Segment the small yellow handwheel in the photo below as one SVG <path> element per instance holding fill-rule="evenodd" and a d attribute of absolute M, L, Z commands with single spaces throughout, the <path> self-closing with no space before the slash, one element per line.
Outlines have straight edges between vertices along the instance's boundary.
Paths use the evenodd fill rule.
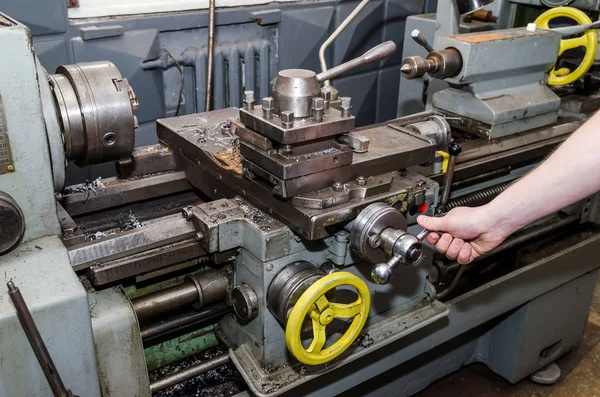
<path fill-rule="evenodd" d="M 286 344 L 290 352 L 301 362 L 308 365 L 318 365 L 331 361 L 345 351 L 359 335 L 367 319 L 370 308 L 370 292 L 365 282 L 350 272 L 336 272 L 325 276 L 313 283 L 301 296 L 293 307 L 288 318 L 286 328 Z M 358 299 L 352 303 L 345 304 L 330 302 L 326 297 L 327 292 L 339 286 L 351 286 L 357 291 Z M 327 337 L 326 328 L 335 318 L 353 319 L 345 333 L 335 342 L 331 346 L 325 347 Z M 304 349 L 301 336 L 303 324 L 306 318 L 310 318 L 312 323 L 313 340 L 308 348 Z"/>
<path fill-rule="evenodd" d="M 596 54 L 598 43 L 597 31 L 594 28 L 585 32 L 582 36 L 574 38 L 561 40 L 559 49 L 558 56 L 562 55 L 566 50 L 573 49 L 579 47 L 586 47 L 586 52 L 584 58 L 578 67 L 573 72 L 566 68 L 562 68 L 556 71 L 554 66 L 549 72 L 548 84 L 554 86 L 559 86 L 569 84 L 575 81 L 584 75 L 589 69 L 593 65 Z M 549 29 L 549 24 L 551 20 L 561 17 L 567 17 L 573 19 L 580 25 L 592 23 L 591 19 L 581 10 L 571 7 L 559 7 L 550 9 L 539 16 L 534 22 L 538 29 Z"/>

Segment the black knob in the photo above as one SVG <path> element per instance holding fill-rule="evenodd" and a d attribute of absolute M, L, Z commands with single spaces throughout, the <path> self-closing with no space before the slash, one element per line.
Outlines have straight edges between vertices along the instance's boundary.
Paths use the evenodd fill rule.
<path fill-rule="evenodd" d="M 462 149 L 462 147 L 457 143 L 451 142 L 448 147 L 448 152 L 450 156 L 457 156 L 461 153 Z"/>

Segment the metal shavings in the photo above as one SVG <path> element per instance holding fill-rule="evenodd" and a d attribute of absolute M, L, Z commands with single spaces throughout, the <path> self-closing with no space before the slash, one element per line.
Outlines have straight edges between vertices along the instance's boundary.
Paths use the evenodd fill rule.
<path fill-rule="evenodd" d="M 221 123 L 203 128 L 193 128 L 194 136 L 199 144 L 209 144 L 224 149 L 228 149 L 235 150 L 239 145 L 239 138 L 235 135 L 226 129 L 221 128 L 231 125 L 232 120 L 226 120 Z"/>
<path fill-rule="evenodd" d="M 71 186 L 64 189 L 63 194 L 86 193 L 86 197 L 84 203 L 88 200 L 90 190 L 96 193 L 98 189 L 101 189 L 105 187 L 105 185 L 102 181 L 101 176 L 92 181 L 84 180 L 84 183 L 77 185 Z"/>
<path fill-rule="evenodd" d="M 258 209 L 245 204 L 242 200 L 236 199 L 236 203 L 240 209 L 244 212 L 244 217 L 247 219 L 251 219 L 254 223 L 258 224 L 264 220 L 269 223 L 273 223 L 273 219 L 269 217 L 266 217 L 264 213 Z M 262 227 L 268 227 L 267 225 Z"/>
<path fill-rule="evenodd" d="M 126 218 L 122 219 L 119 223 L 119 228 L 116 228 L 104 231 L 98 231 L 85 234 L 84 238 L 86 242 L 91 241 L 102 239 L 106 237 L 112 236 L 122 232 L 139 228 L 144 226 L 144 224 L 138 220 L 134 214 L 130 212 Z"/>
<path fill-rule="evenodd" d="M 359 335 L 356 339 L 352 344 L 352 347 L 357 347 L 359 346 L 365 348 L 369 347 L 374 343 L 374 339 L 370 337 L 371 336 L 367 333 L 363 334 L 365 335 Z"/>
<path fill-rule="evenodd" d="M 121 230 L 124 231 L 135 229 L 136 229 L 143 226 L 143 224 L 138 220 L 137 219 L 133 213 L 129 213 L 128 218 L 128 219 L 121 223 Z"/>
<path fill-rule="evenodd" d="M 215 369 L 161 391 L 155 392 L 151 395 L 155 397 L 219 397 L 232 396 L 247 390 L 246 384 L 232 362 L 223 366 Z M 149 373 L 150 381 L 154 381 L 159 379 L 168 375 L 199 364 L 205 360 L 227 353 L 227 349 L 221 346 L 217 346 L 176 363 L 165 366 Z"/>

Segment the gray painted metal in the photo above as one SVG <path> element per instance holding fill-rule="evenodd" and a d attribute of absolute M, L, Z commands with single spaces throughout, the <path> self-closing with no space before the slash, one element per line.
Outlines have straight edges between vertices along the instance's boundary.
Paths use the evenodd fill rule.
<path fill-rule="evenodd" d="M 23 244 L 10 254 L 2 256 L 0 262 L 0 281 L 4 284 L 12 279 L 18 285 L 31 312 L 41 335 L 64 383 L 75 394 L 81 396 L 100 397 L 100 393 L 87 293 L 71 268 L 65 247 L 58 237 L 52 236 L 37 239 Z M 7 294 L 3 292 L 0 296 L 0 326 L 2 333 L 0 340 L 0 350 L 5 359 L 0 367 L 0 395 L 8 397 L 36 396 L 49 397 L 53 395 L 16 315 L 15 310 Z"/>
<path fill-rule="evenodd" d="M 400 117 L 424 111 L 427 100 L 427 94 L 431 95 L 438 91 L 448 87 L 447 83 L 441 81 L 434 87 L 429 85 L 430 80 L 428 76 L 423 77 L 411 80 L 403 78 L 399 76 L 400 94 L 398 102 L 397 117 Z M 425 14 L 406 17 L 406 29 L 404 33 L 404 46 L 401 54 L 406 57 L 408 56 L 419 55 L 425 57 L 427 54 L 425 50 L 409 37 L 413 29 L 418 29 L 426 38 L 429 43 L 433 43 L 436 29 L 436 14 Z M 459 33 L 465 33 L 482 31 L 494 29 L 495 24 L 491 23 L 477 21 L 473 21 L 469 23 L 463 22 L 459 25 Z"/>
<path fill-rule="evenodd" d="M 437 109 L 485 124 L 487 128 L 476 128 L 473 132 L 491 140 L 506 135 L 552 124 L 557 121 L 560 98 L 550 90 L 544 82 L 546 77 L 545 73 L 555 63 L 560 41 L 560 34 L 550 31 L 542 31 L 530 32 L 522 28 L 493 31 L 489 33 L 474 33 L 439 37 L 438 48 L 454 48 L 459 51 L 462 57 L 462 69 L 457 75 L 444 79 L 451 84 L 468 84 L 468 90 L 450 88 L 437 92 L 433 96 L 433 107 Z M 536 51 L 535 56 L 524 56 L 533 47 L 541 51 Z"/>
<path fill-rule="evenodd" d="M 129 396 L 134 397 L 151 397 L 150 386 L 138 321 L 130 302 L 121 286 L 97 292 L 90 292 L 88 296 L 91 315 L 98 372 L 100 379 L 100 386 L 103 397 Z"/>
<path fill-rule="evenodd" d="M 2 89 L 2 105 L 14 163 L 14 172 L 0 175 L 0 190 L 12 196 L 25 215 L 25 233 L 23 241 L 60 233 L 60 228 L 56 213 L 53 179 L 46 127 L 44 119 L 36 66 L 28 29 L 22 25 L 8 26 L 0 25 L 0 46 L 12 55 L 6 58 L 0 65 L 0 85 Z"/>
<path fill-rule="evenodd" d="M 328 375 L 315 379 L 303 386 L 307 396 L 337 395 L 347 390 L 347 396 L 413 395 L 438 379 L 472 362 L 481 361 L 511 382 L 519 381 L 549 362 L 539 355 L 545 350 L 553 360 L 574 348 L 582 333 L 588 308 L 598 274 L 598 263 L 594 254 L 600 247 L 600 236 L 595 235 L 550 257 L 542 259 L 447 302 L 449 310 L 448 317 L 390 344 L 384 349 L 372 351 L 360 360 L 332 370 Z M 508 345 L 515 344 L 515 348 L 504 352 Z M 507 316 L 501 315 L 518 309 Z M 555 344 L 560 338 L 565 342 Z"/>

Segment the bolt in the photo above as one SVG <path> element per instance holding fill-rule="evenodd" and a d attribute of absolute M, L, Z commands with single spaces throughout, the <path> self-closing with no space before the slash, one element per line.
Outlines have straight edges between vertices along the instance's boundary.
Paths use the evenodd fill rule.
<path fill-rule="evenodd" d="M 272 118 L 274 107 L 274 101 L 272 97 L 266 97 L 262 99 L 262 101 L 263 117 L 268 119 Z"/>
<path fill-rule="evenodd" d="M 243 99 L 244 104 L 244 108 L 247 110 L 253 110 L 254 108 L 254 91 L 244 91 L 244 101 Z"/>
<path fill-rule="evenodd" d="M 197 232 L 195 236 L 196 240 L 198 241 L 202 241 L 204 238 L 204 234 L 201 232 Z"/>
<path fill-rule="evenodd" d="M 351 101 L 351 97 L 342 97 L 341 100 L 341 113 L 342 117 L 350 117 L 351 115 L 351 108 L 352 110 Z"/>
<path fill-rule="evenodd" d="M 324 91 L 326 92 L 322 92 L 322 94 L 324 101 L 324 109 L 328 109 L 330 101 L 331 101 L 332 95 L 330 91 Z"/>
<path fill-rule="evenodd" d="M 425 181 L 421 179 L 419 179 L 418 181 L 417 179 L 416 186 L 419 188 L 421 188 L 425 186 Z"/>
<path fill-rule="evenodd" d="M 365 177 L 361 176 L 360 176 L 356 179 L 356 183 L 360 186 L 362 186 L 366 185 L 367 181 Z"/>
<path fill-rule="evenodd" d="M 333 184 L 333 190 L 337 192 L 340 192 L 344 190 L 344 185 L 342 183 L 338 182 L 337 182 Z"/>
<path fill-rule="evenodd" d="M 192 218 L 193 210 L 194 209 L 189 206 L 182 210 L 183 217 L 188 220 L 191 220 Z"/>
<path fill-rule="evenodd" d="M 290 111 L 283 111 L 280 116 L 281 120 L 281 122 L 284 128 L 290 128 L 293 126 L 294 122 L 294 113 Z"/>
<path fill-rule="evenodd" d="M 221 127 L 221 133 L 224 135 L 231 135 L 231 122 L 226 122 L 228 123 L 224 123 Z"/>
<path fill-rule="evenodd" d="M 381 238 L 378 234 L 374 234 L 370 236 L 369 235 L 368 242 L 370 246 L 370 247 L 375 249 L 379 247 L 380 246 L 382 242 Z"/>
<path fill-rule="evenodd" d="M 267 263 L 266 270 L 268 271 L 272 271 L 273 269 L 273 264 L 269 263 L 268 265 Z"/>
<path fill-rule="evenodd" d="M 288 144 L 284 144 L 283 146 L 282 144 L 281 150 L 280 150 L 282 154 L 287 155 L 291 155 L 293 151 L 292 146 L 293 145 Z"/>
<path fill-rule="evenodd" d="M 320 97 L 317 97 L 312 99 L 312 116 L 314 121 L 317 122 L 322 122 L 323 120 L 323 113 L 325 104 L 324 103 L 324 99 Z"/>

